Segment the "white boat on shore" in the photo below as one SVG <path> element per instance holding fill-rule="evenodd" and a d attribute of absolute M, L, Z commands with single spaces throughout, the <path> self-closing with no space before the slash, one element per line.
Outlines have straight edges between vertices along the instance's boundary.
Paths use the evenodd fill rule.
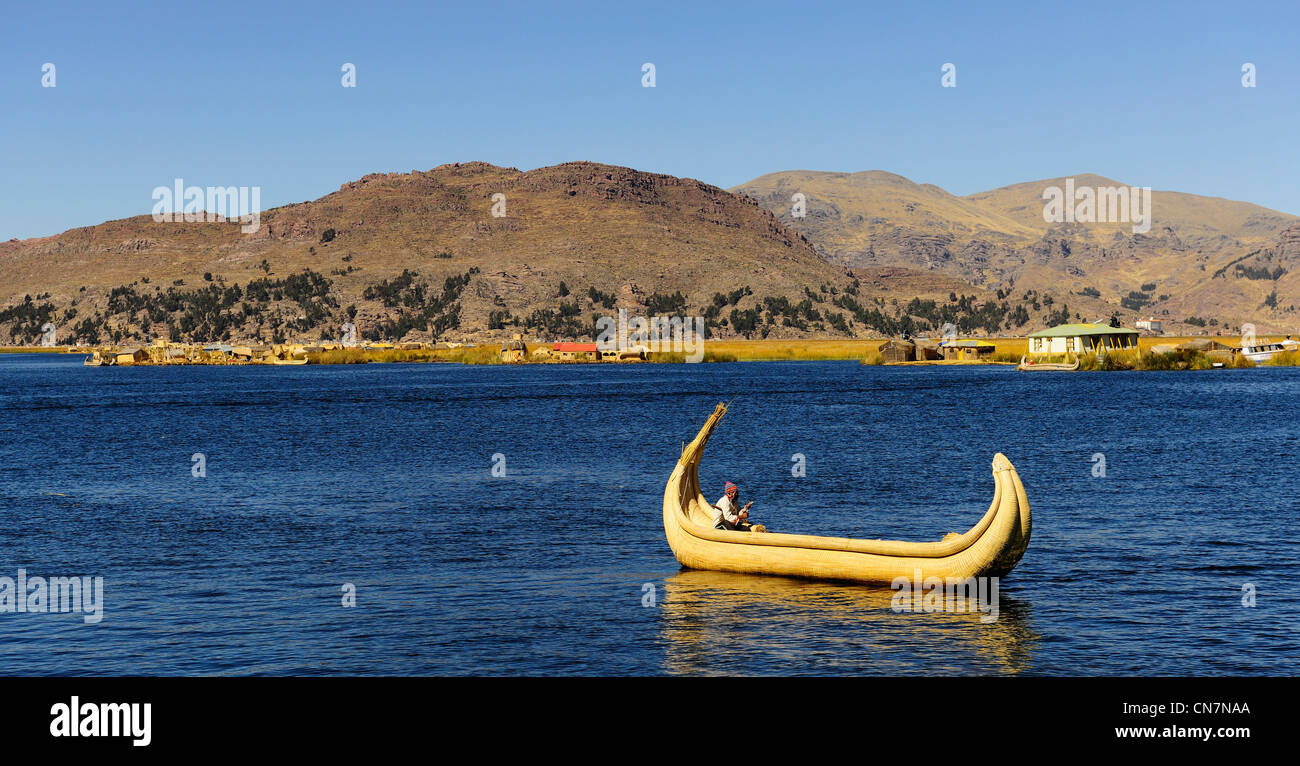
<path fill-rule="evenodd" d="M 1247 358 L 1256 363 L 1265 363 L 1278 354 L 1300 349 L 1300 344 L 1289 337 L 1285 340 L 1280 342 L 1267 342 L 1250 345 L 1243 345 L 1241 352 Z"/>

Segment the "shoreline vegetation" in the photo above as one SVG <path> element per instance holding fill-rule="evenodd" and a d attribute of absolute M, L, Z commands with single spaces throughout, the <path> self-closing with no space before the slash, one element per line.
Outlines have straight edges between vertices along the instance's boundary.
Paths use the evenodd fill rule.
<path fill-rule="evenodd" d="M 879 347 L 888 339 L 724 340 L 705 341 L 701 363 L 767 361 L 857 361 L 866 366 L 1016 365 L 1028 352 L 1027 338 L 990 338 L 996 350 L 979 359 L 888 362 Z M 1032 358 L 1038 363 L 1079 361 L 1080 371 L 1189 370 L 1267 366 L 1300 366 L 1300 351 L 1285 351 L 1258 365 L 1234 350 L 1204 351 L 1184 348 L 1168 351 L 1169 344 L 1201 339 L 1197 337 L 1160 337 L 1142 337 L 1136 350 L 1115 350 L 1098 354 L 1036 355 Z M 474 365 L 514 364 L 633 364 L 592 359 L 558 359 L 549 353 L 551 344 L 540 344 L 534 349 L 547 352 L 540 356 L 525 355 L 520 359 L 507 361 L 497 343 L 439 348 L 348 347 L 313 350 L 297 355 L 311 365 L 386 363 L 446 363 Z M 62 353 L 75 354 L 110 353 L 106 350 L 77 347 L 40 347 L 0 346 L 0 353 Z M 681 351 L 647 353 L 641 363 L 686 363 L 690 355 Z M 178 362 L 136 361 L 137 367 L 170 363 L 205 364 L 191 360 Z M 213 360 L 213 364 L 241 362 Z"/>

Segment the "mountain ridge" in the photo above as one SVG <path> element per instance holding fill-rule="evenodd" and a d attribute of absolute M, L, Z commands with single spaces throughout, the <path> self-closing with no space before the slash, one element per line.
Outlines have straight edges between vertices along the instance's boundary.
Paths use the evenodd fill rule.
<path fill-rule="evenodd" d="M 767 174 L 730 189 L 755 199 L 787 225 L 806 234 L 825 258 L 852 268 L 890 265 L 944 273 L 985 289 L 1031 290 L 1068 299 L 1098 315 L 1115 313 L 1131 324 L 1138 316 L 1154 315 L 1169 325 L 1191 330 L 1200 326 L 1183 320 L 1212 320 L 1217 325 L 1239 326 L 1244 321 L 1281 330 L 1298 324 L 1294 305 L 1300 295 L 1300 262 L 1291 266 L 1286 243 L 1300 217 L 1245 202 L 1169 191 L 1151 191 L 1150 230 L 1137 232 L 1132 221 L 1070 223 L 1045 220 L 1043 194 L 1051 186 L 1122 187 L 1124 183 L 1092 173 L 1022 182 L 962 196 L 885 171 L 786 171 Z M 1260 279 L 1266 252 L 1285 272 L 1272 279 Z M 1217 280 L 1211 275 L 1244 257 L 1243 268 Z M 806 216 L 793 216 L 792 195 L 804 194 Z"/>
<path fill-rule="evenodd" d="M 109 337 L 145 337 L 154 325 L 171 326 L 190 304 L 208 300 L 192 294 L 196 287 L 225 287 L 220 306 L 188 323 L 200 330 L 263 338 L 336 333 L 343 322 L 353 320 L 362 329 L 380 327 L 431 340 L 432 331 L 393 325 L 404 315 L 427 311 L 440 282 L 467 280 L 439 311 L 455 307 L 456 317 L 438 326 L 471 337 L 513 329 L 543 335 L 584 335 L 592 316 L 624 307 L 632 312 L 707 310 L 715 295 L 748 288 L 752 296 L 797 299 L 804 286 L 842 290 L 854 280 L 843 268 L 824 261 L 807 241 L 750 200 L 696 180 L 589 162 L 573 162 L 526 171 L 478 162 L 444 164 L 425 172 L 368 174 L 316 199 L 262 211 L 259 230 L 244 234 L 236 223 L 154 221 L 146 215 L 73 229 L 55 236 L 0 244 L 0 305 L 22 313 L 23 338 L 31 339 L 34 308 L 23 310 L 19 304 L 52 305 L 61 325 L 84 323 L 88 310 Z M 320 278 L 300 305 L 274 295 L 286 286 L 269 286 L 271 298 L 247 311 L 229 288 L 281 281 L 306 270 Z M 724 313 L 713 329 L 725 335 Z M 114 290 L 129 297 L 113 303 Z"/>
<path fill-rule="evenodd" d="M 1197 333 L 1254 323 L 1263 331 L 1292 328 L 1300 287 L 1300 218 L 1252 204 L 1173 192 L 1152 192 L 1152 226 L 1143 234 L 1126 224 L 1043 221 L 1043 189 L 1054 184 L 1120 185 L 1094 173 L 1025 182 L 963 196 L 886 171 L 780 171 L 727 190 L 693 179 L 580 160 L 526 171 L 482 162 L 448 163 L 423 172 L 367 174 L 319 197 L 263 211 L 259 230 L 245 235 L 236 223 L 155 222 L 148 214 L 72 229 L 57 235 L 0 243 L 0 338 L 32 343 L 45 321 L 58 326 L 66 342 L 143 339 L 159 335 L 194 340 L 335 338 L 346 321 L 374 339 L 491 338 L 517 332 L 540 337 L 589 337 L 595 318 L 625 308 L 631 315 L 705 315 L 711 334 L 759 337 L 853 336 L 932 331 L 950 321 L 966 334 L 1016 334 L 1062 319 L 1157 316 L 1173 328 Z M 805 194 L 807 216 L 793 217 L 791 196 Z"/>

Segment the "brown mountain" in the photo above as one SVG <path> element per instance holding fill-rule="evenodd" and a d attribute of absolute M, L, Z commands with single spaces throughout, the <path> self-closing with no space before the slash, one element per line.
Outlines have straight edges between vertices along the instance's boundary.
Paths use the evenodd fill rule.
<path fill-rule="evenodd" d="M 821 257 L 806 240 L 750 200 L 698 181 L 585 162 L 574 162 L 525 172 L 478 163 L 444 165 L 425 172 L 365 176 L 320 199 L 264 211 L 259 232 L 242 234 L 238 223 L 158 223 L 145 215 L 78 229 L 51 237 L 0 244 L 0 310 L 0 341 L 30 342 L 47 319 L 59 327 L 58 342 L 89 341 L 93 326 L 101 327 L 100 342 L 164 335 L 196 340 L 336 337 L 352 306 L 361 333 L 389 339 L 470 338 L 520 331 L 549 338 L 582 336 L 593 314 L 608 315 L 621 306 L 634 314 L 705 314 L 718 292 L 731 297 L 710 313 L 715 333 L 730 334 L 729 312 L 752 309 L 765 298 L 804 299 L 806 288 L 820 296 L 841 294 L 855 279 Z M 788 326 L 777 318 L 769 333 L 818 334 L 824 323 L 799 321 Z M 504 217 L 493 216 L 497 195 L 504 195 Z M 950 279 L 941 288 L 961 285 Z"/>
<path fill-rule="evenodd" d="M 1154 315 L 1176 329 L 1197 330 L 1180 320 L 1190 318 L 1235 326 L 1251 321 L 1262 329 L 1294 331 L 1300 299 L 1300 264 L 1295 264 L 1300 218 L 1243 202 L 1164 191 L 1151 192 L 1149 231 L 1135 233 L 1132 221 L 1090 223 L 1044 221 L 1044 190 L 1053 186 L 1064 189 L 1066 177 L 1019 184 L 961 197 L 882 171 L 846 173 L 791 171 L 762 176 L 732 189 L 753 198 L 785 224 L 807 236 L 827 259 L 856 269 L 889 265 L 939 273 L 1009 295 L 1051 295 L 1088 319 L 1117 313 L 1129 324 L 1139 316 Z M 1121 183 L 1089 173 L 1071 177 L 1076 188 L 1120 187 Z M 804 194 L 807 215 L 793 216 L 793 195 Z"/>
<path fill-rule="evenodd" d="M 445 165 L 426 172 L 365 176 L 320 199 L 265 211 L 258 232 L 243 234 L 238 223 L 158 223 L 144 215 L 73 230 L 55 236 L 0 244 L 0 342 L 34 343 L 47 323 L 55 324 L 59 343 L 130 342 L 158 336 L 200 341 L 334 338 L 350 318 L 364 337 L 389 340 L 484 339 L 520 332 L 549 339 L 590 337 L 594 319 L 625 307 L 631 315 L 704 315 L 713 334 L 757 337 L 856 336 L 933 331 L 949 321 L 970 334 L 1021 332 L 1068 319 L 1155 314 L 1189 331 L 1253 322 L 1263 331 L 1292 328 L 1300 283 L 1300 228 L 1296 218 L 1244 203 L 1164 192 L 1153 193 L 1154 222 L 1147 233 L 1133 233 L 1129 224 L 1044 223 L 1042 189 L 1065 179 L 1022 184 L 964 197 L 880 171 L 852 174 L 795 172 L 764 176 L 732 193 L 692 180 L 579 161 L 525 172 L 479 163 Z M 797 191 L 807 195 L 807 217 L 792 218 L 788 200 Z M 1097 176 L 1077 176 L 1076 185 L 1117 185 Z"/>

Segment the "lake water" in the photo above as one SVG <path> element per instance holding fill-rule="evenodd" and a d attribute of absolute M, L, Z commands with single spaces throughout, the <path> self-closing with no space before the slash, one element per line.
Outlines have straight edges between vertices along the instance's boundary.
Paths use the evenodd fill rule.
<path fill-rule="evenodd" d="M 103 576 L 103 621 L 89 625 L 77 614 L 0 613 L 0 674 L 1066 674 L 1291 675 L 1300 652 L 1300 529 L 1296 476 L 1300 368 L 1151 373 L 1022 374 L 1007 367 L 869 367 L 839 362 L 483 367 L 424 364 L 302 367 L 84 368 L 80 356 L 0 355 L 0 576 Z M 974 525 L 992 499 L 991 458 L 1001 450 L 1017 465 L 1033 510 L 1033 539 L 1019 567 L 1001 582 L 999 619 L 985 624 L 976 615 L 895 613 L 887 589 L 682 570 L 665 542 L 661 514 L 662 489 L 680 451 L 719 401 L 735 399 L 700 468 L 710 500 L 732 479 L 772 531 L 927 540 Z M 355 587 L 356 607 L 341 606 L 346 583 Z M 806 477 L 791 475 L 796 453 L 806 459 Z M 193 476 L 194 454 L 203 454 L 206 476 Z"/>

